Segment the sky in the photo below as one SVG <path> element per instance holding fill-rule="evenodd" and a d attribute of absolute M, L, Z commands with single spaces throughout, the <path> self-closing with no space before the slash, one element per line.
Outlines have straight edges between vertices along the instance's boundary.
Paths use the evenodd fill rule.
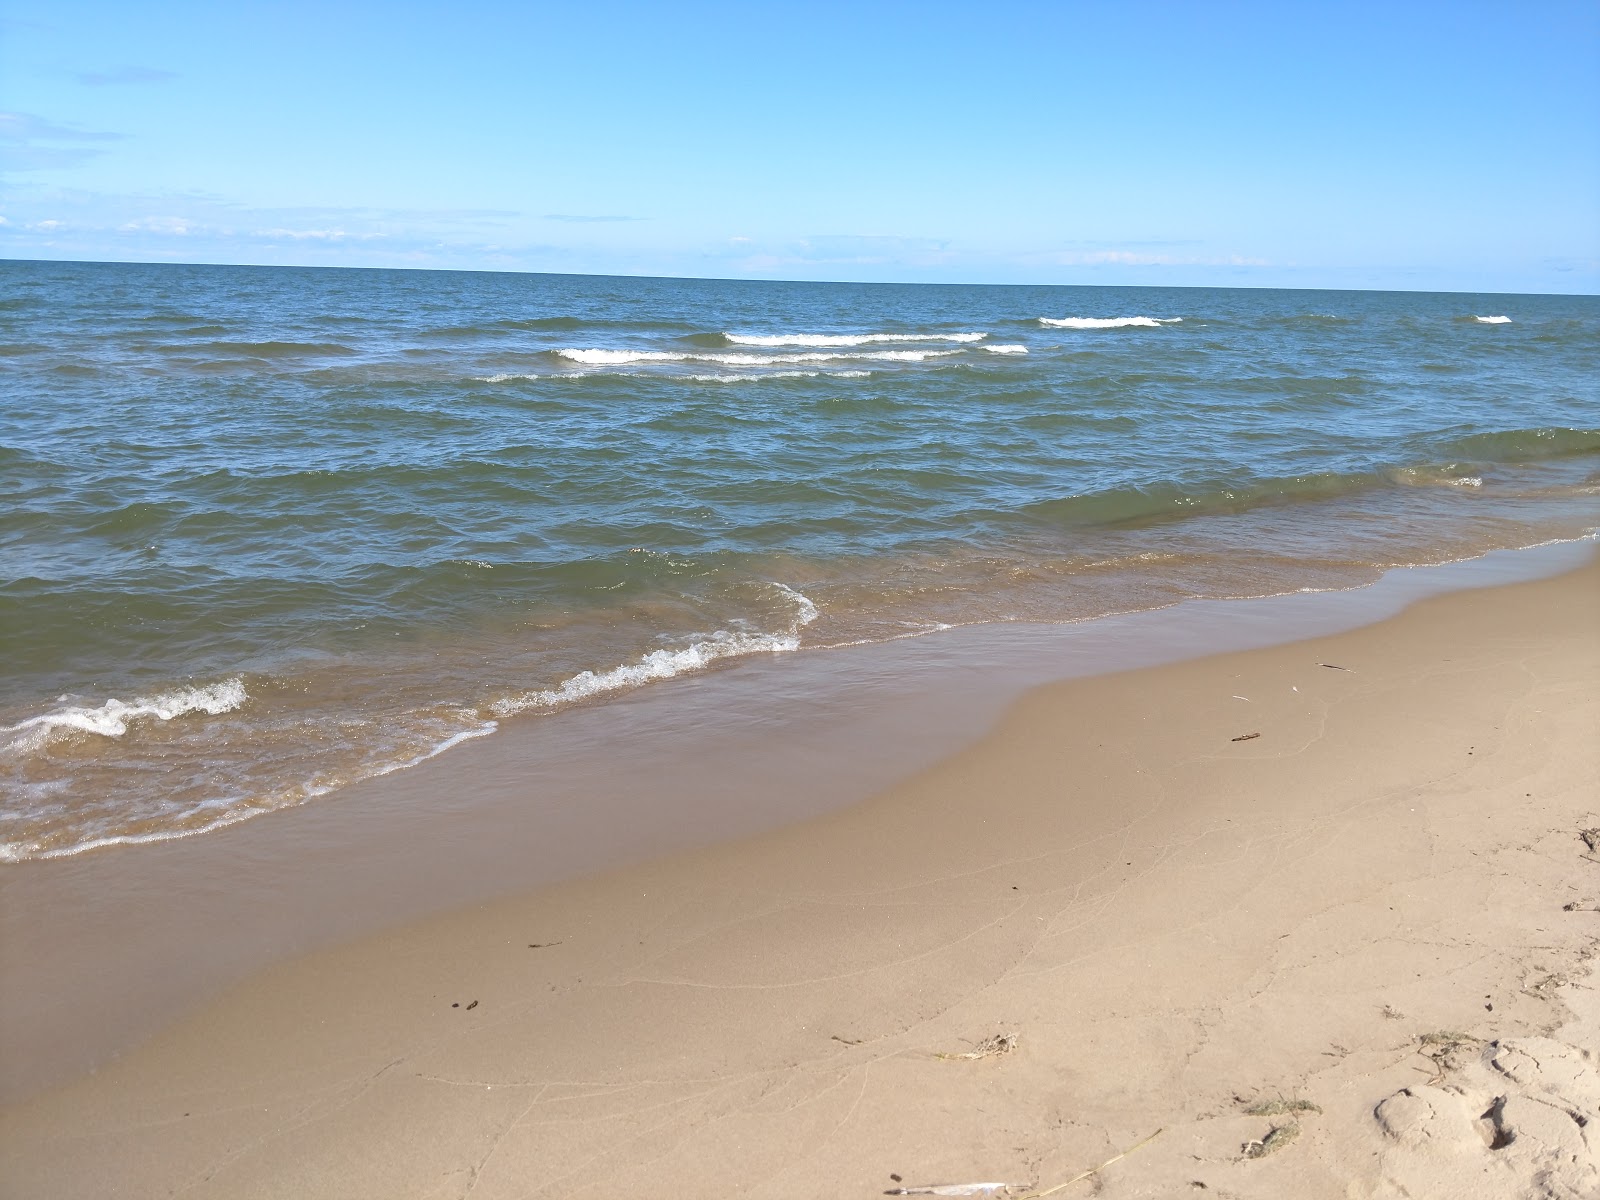
<path fill-rule="evenodd" d="M 1600 0 L 1249 2 L 823 3 L 406 2 L 4 0 L 0 8 L 0 257 L 441 268 L 734 278 L 1378 288 L 1595 294 L 1600 291 Z"/>

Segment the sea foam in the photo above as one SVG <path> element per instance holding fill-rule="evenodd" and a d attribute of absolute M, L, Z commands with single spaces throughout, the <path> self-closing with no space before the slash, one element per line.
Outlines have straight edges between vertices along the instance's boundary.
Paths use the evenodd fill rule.
<path fill-rule="evenodd" d="M 1473 317 L 1475 322 L 1486 324 L 1508 324 L 1513 322 L 1509 316 L 1503 315 L 1480 316 Z"/>
<path fill-rule="evenodd" d="M 559 357 L 585 365 L 604 366 L 640 363 L 707 362 L 733 366 L 764 366 L 851 360 L 917 362 L 963 353 L 959 350 L 892 350 L 846 353 L 809 352 L 785 354 L 716 353 L 594 348 L 566 348 L 553 352 Z"/>
<path fill-rule="evenodd" d="M 881 343 L 945 342 L 956 343 L 976 343 L 989 336 L 982 332 L 936 333 L 895 333 L 835 335 L 819 334 L 788 334 L 762 335 L 726 332 L 722 335 L 730 343 L 763 347 L 847 347 Z"/>
<path fill-rule="evenodd" d="M 0 735 L 7 735 L 2 747 L 15 752 L 30 753 L 42 748 L 54 739 L 79 734 L 119 737 L 127 733 L 130 723 L 149 718 L 167 721 L 186 714 L 198 712 L 219 715 L 239 708 L 248 697 L 241 679 L 234 678 L 204 687 L 187 687 L 127 702 L 113 698 L 98 706 L 70 705 L 0 728 Z"/>
<path fill-rule="evenodd" d="M 654 650 L 637 660 L 603 671 L 584 671 L 569 678 L 553 689 L 544 689 L 502 699 L 490 707 L 495 716 L 504 717 L 539 709 L 559 708 L 578 701 L 698 671 L 719 660 L 755 654 L 792 652 L 800 647 L 800 631 L 817 618 L 818 610 L 808 597 L 776 581 L 770 585 L 794 603 L 796 613 L 788 629 L 778 633 L 764 633 L 746 630 L 720 630 L 681 648 Z"/>
<path fill-rule="evenodd" d="M 1131 327 L 1144 327 L 1155 328 L 1168 323 L 1180 323 L 1183 317 L 1162 319 L 1141 316 L 1104 318 L 1073 317 L 1059 318 L 1039 317 L 1039 322 L 1045 326 L 1074 329 L 1105 329 Z"/>

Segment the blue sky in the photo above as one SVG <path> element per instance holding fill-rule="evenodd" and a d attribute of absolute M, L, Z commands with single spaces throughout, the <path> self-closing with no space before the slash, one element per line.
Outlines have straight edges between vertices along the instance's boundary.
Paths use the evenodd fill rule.
<path fill-rule="evenodd" d="M 0 12 L 0 257 L 353 265 L 805 279 L 1342 287 L 1600 293 L 1600 1 L 1495 3 L 883 3 L 830 4 L 566 3 L 110 3 L 10 0 Z"/>

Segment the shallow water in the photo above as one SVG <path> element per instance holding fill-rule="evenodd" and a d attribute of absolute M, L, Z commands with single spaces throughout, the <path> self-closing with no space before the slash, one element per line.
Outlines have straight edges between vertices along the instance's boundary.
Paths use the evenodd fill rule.
<path fill-rule="evenodd" d="M 12 859 L 191 832 L 336 791 L 344 783 L 412 763 L 517 713 L 557 711 L 749 655 L 896 637 L 974 621 L 1076 619 L 1200 598 L 1356 586 L 1395 564 L 1439 562 L 1584 534 L 1600 523 L 1600 302 L 1592 298 L 1221 290 L 834 285 L 269 268 L 0 263 L 0 373 L 4 378 L 0 727 L 1 836 Z"/>

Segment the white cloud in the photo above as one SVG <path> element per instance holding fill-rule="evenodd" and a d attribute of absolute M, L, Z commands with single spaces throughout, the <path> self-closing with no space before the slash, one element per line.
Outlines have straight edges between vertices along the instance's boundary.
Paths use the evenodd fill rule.
<path fill-rule="evenodd" d="M 192 222 L 180 217 L 148 217 L 126 222 L 118 226 L 118 232 L 129 233 L 143 232 L 171 234 L 180 236 L 189 234 L 193 226 Z"/>
<path fill-rule="evenodd" d="M 642 221 L 649 219 L 644 217 L 621 215 L 594 215 L 553 213 L 543 215 L 542 219 L 552 221 L 571 223 L 606 223 Z"/>
<path fill-rule="evenodd" d="M 1218 257 L 1162 254 L 1127 250 L 1098 250 L 1094 251 L 1074 251 L 1057 254 L 1050 261 L 1063 266 L 1105 265 L 1128 266 L 1226 266 L 1265 267 L 1273 265 L 1265 259 L 1242 256 L 1236 254 Z"/>

